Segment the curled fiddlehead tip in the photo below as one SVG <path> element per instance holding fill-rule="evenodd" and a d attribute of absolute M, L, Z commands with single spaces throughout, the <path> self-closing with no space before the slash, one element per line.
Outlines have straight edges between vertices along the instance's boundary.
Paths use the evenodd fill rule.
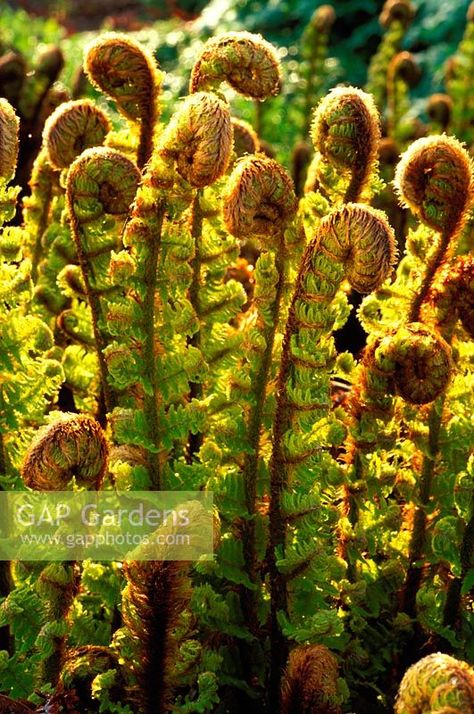
<path fill-rule="evenodd" d="M 394 185 L 402 204 L 410 209 L 423 223 L 439 232 L 451 234 L 459 228 L 465 216 L 466 210 L 472 199 L 472 165 L 468 153 L 458 140 L 449 136 L 444 135 L 426 137 L 416 140 L 402 156 L 395 173 Z"/>
<path fill-rule="evenodd" d="M 57 421 L 41 429 L 31 445 L 24 459 L 21 470 L 22 478 L 28 487 L 37 490 L 50 491 L 67 489 L 74 476 L 78 486 L 90 489 L 99 489 L 102 483 L 107 463 L 108 447 L 104 432 L 96 420 L 89 416 L 65 413 L 60 416 Z"/>
<path fill-rule="evenodd" d="M 320 244 L 329 257 L 344 264 L 346 278 L 354 289 L 361 293 L 369 293 L 376 289 L 389 277 L 396 260 L 396 241 L 394 233 L 383 212 L 364 205 L 349 203 L 334 211 L 321 221 L 318 232 L 321 237 Z"/>
<path fill-rule="evenodd" d="M 148 113 L 150 102 L 154 102 L 161 85 L 161 75 L 158 69 L 153 55 L 139 43 L 127 36 L 119 33 L 111 33 L 101 36 L 92 42 L 85 51 L 84 69 L 92 84 L 116 101 L 118 108 L 124 116 L 133 121 L 140 120 Z"/>
<path fill-rule="evenodd" d="M 17 161 L 19 145 L 18 133 L 19 131 L 19 120 L 11 104 L 5 98 L 0 98 L 0 177 L 8 181 L 12 179 L 15 173 Z"/>
<path fill-rule="evenodd" d="M 102 147 L 97 147 L 85 150 L 73 163 L 68 173 L 66 191 L 68 208 L 71 218 L 80 223 L 100 217 L 104 212 L 113 215 L 127 213 L 134 199 L 138 185 L 140 174 L 135 164 L 118 151 Z"/>
<path fill-rule="evenodd" d="M 290 653 L 282 685 L 281 698 L 281 714 L 312 714 L 316 712 L 320 714 L 340 714 L 341 708 L 337 702 L 337 690 L 338 666 L 336 658 L 324 645 L 306 645 L 297 647 Z"/>
<path fill-rule="evenodd" d="M 447 127 L 450 121 L 453 107 L 453 101 L 449 95 L 441 93 L 435 93 L 429 97 L 427 105 L 427 113 L 430 120 L 435 122 L 445 128 Z"/>
<path fill-rule="evenodd" d="M 44 47 L 38 55 L 36 66 L 36 71 L 47 76 L 52 82 L 56 79 L 64 65 L 64 56 L 61 48 L 53 44 L 51 44 Z"/>
<path fill-rule="evenodd" d="M 448 386 L 453 370 L 453 363 L 451 355 L 451 349 L 441 335 L 422 323 L 414 322 L 403 326 L 393 333 L 382 339 L 380 348 L 386 359 L 387 372 L 393 378 L 393 386 L 392 391 L 397 393 L 411 404 L 427 404 L 436 399 Z"/>
<path fill-rule="evenodd" d="M 379 18 L 381 26 L 386 29 L 394 22 L 400 22 L 404 27 L 408 27 L 412 20 L 415 14 L 415 10 L 410 0 L 386 0 Z"/>
<path fill-rule="evenodd" d="M 56 168 L 60 169 L 67 168 L 81 152 L 88 148 L 101 145 L 111 128 L 110 122 L 106 114 L 89 100 L 76 100 L 61 104 L 47 119 L 43 133 L 43 140 L 50 163 Z"/>
<path fill-rule="evenodd" d="M 317 8 L 314 12 L 309 23 L 318 31 L 324 33 L 328 33 L 336 20 L 336 14 L 332 5 L 326 4 Z"/>
<path fill-rule="evenodd" d="M 440 331 L 453 325 L 456 320 L 460 319 L 462 325 L 470 337 L 474 339 L 474 255 L 463 255 L 458 257 L 443 270 L 430 290 L 428 307 L 435 310 L 436 323 Z"/>
<path fill-rule="evenodd" d="M 190 93 L 214 88 L 219 86 L 221 82 L 225 81 L 235 90 L 245 96 L 258 100 L 262 100 L 279 93 L 281 86 L 281 74 L 279 58 L 274 47 L 260 36 L 246 32 L 230 32 L 207 41 L 193 68 L 190 83 Z"/>
<path fill-rule="evenodd" d="M 440 652 L 425 656 L 407 670 L 400 685 L 395 707 L 395 714 L 474 714 L 474 671 L 467 663 Z"/>
<path fill-rule="evenodd" d="M 237 157 L 240 157 L 246 154 L 251 154 L 259 152 L 259 140 L 257 135 L 252 126 L 248 123 L 242 120 L 232 118 L 231 123 L 232 123 L 234 142 L 234 151 Z"/>
<path fill-rule="evenodd" d="M 203 91 L 186 98 L 179 109 L 175 112 L 161 138 L 157 149 L 163 158 L 176 162 L 176 168 L 179 174 L 194 187 L 201 188 L 211 184 L 224 174 L 228 167 L 232 150 L 232 124 L 228 105 L 215 95 Z"/>
<path fill-rule="evenodd" d="M 360 176 L 359 184 L 362 188 L 377 160 L 378 145 L 380 140 L 380 119 L 372 95 L 353 87 L 336 87 L 323 99 L 316 108 L 311 128 L 311 135 L 314 146 L 324 158 L 338 167 L 349 169 Z"/>
<path fill-rule="evenodd" d="M 419 82 L 421 78 L 421 70 L 413 55 L 407 51 L 402 51 L 395 55 L 392 59 L 389 65 L 388 72 L 393 78 L 398 77 L 404 81 L 409 87 L 415 87 Z"/>
<path fill-rule="evenodd" d="M 230 177 L 228 188 L 224 200 L 224 219 L 228 232 L 238 238 L 248 238 L 253 236 L 272 237 L 283 232 L 287 224 L 296 215 L 297 200 L 291 179 L 284 169 L 276 161 L 261 154 L 244 157 L 238 161 Z"/>

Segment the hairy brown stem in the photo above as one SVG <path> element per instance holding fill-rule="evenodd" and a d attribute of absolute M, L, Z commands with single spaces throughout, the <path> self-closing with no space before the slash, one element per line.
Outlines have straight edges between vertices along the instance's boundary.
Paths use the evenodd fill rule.
<path fill-rule="evenodd" d="M 421 307 L 427 296 L 435 275 L 438 269 L 442 264 L 446 258 L 447 250 L 454 236 L 444 230 L 440 235 L 440 239 L 438 244 L 432 257 L 429 261 L 425 272 L 421 286 L 416 294 L 411 306 L 408 319 L 408 322 L 415 322 L 419 320 Z"/>

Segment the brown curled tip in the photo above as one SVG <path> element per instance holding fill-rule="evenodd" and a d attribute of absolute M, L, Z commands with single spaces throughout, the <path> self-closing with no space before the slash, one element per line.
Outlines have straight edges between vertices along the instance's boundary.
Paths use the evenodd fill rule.
<path fill-rule="evenodd" d="M 260 36 L 246 32 L 230 32 L 207 41 L 193 68 L 190 83 L 190 93 L 217 88 L 225 80 L 234 90 L 247 97 L 259 100 L 278 94 L 281 88 L 281 74 L 279 58 L 274 47 Z"/>
<path fill-rule="evenodd" d="M 281 714 L 341 714 L 342 710 L 338 702 L 338 690 L 337 686 L 338 674 L 338 664 L 334 655 L 323 645 L 305 645 L 296 647 L 289 655 L 288 662 L 282 683 L 281 698 Z"/>
<path fill-rule="evenodd" d="M 406 29 L 415 15 L 415 10 L 410 0 L 386 0 L 379 18 L 381 26 L 386 29 L 394 22 L 400 22 Z"/>
<path fill-rule="evenodd" d="M 403 326 L 382 341 L 381 345 L 391 366 L 390 370 L 394 386 L 393 391 L 397 393 L 407 401 L 413 404 L 426 404 L 433 401 L 444 392 L 448 385 L 453 371 L 453 365 L 450 347 L 439 334 L 422 323 L 414 322 Z"/>
<path fill-rule="evenodd" d="M 102 147 L 97 147 L 85 150 L 73 163 L 68 173 L 66 189 L 67 204 L 71 218 L 81 223 L 99 218 L 104 212 L 112 215 L 120 215 L 128 212 L 135 197 L 140 176 L 139 172 L 135 164 L 118 151 Z"/>
<path fill-rule="evenodd" d="M 88 415 L 62 414 L 57 421 L 42 428 L 32 443 L 25 457 L 21 470 L 23 480 L 28 487 L 37 490 L 50 491 L 67 489 L 74 477 L 77 485 L 89 489 L 99 489 L 102 483 L 107 463 L 108 448 L 104 432 L 98 422 Z"/>
<path fill-rule="evenodd" d="M 449 95 L 441 93 L 435 93 L 428 98 L 427 109 L 427 113 L 430 120 L 435 122 L 445 129 L 448 125 L 450 121 L 453 107 L 453 101 Z"/>
<path fill-rule="evenodd" d="M 161 85 L 161 76 L 154 57 L 146 48 L 126 35 L 118 33 L 110 33 L 101 36 L 92 42 L 87 48 L 84 63 L 84 69 L 91 83 L 110 97 L 116 101 L 119 110 L 125 117 L 134 121 L 139 120 L 149 113 L 149 105 L 154 102 Z"/>
<path fill-rule="evenodd" d="M 396 260 L 396 242 L 394 233 L 383 212 L 361 204 L 349 203 L 334 211 L 322 220 L 318 228 L 320 249 L 328 252 L 332 259 L 344 264 L 346 278 L 354 289 L 363 294 L 369 293 L 376 289 L 389 277 Z"/>
<path fill-rule="evenodd" d="M 12 179 L 15 173 L 18 155 L 19 145 L 18 135 L 19 129 L 19 120 L 14 109 L 6 99 L 0 97 L 0 178 L 4 178 L 7 182 Z"/>
<path fill-rule="evenodd" d="M 439 232 L 454 233 L 461 225 L 472 199 L 472 166 L 470 158 L 464 146 L 456 139 L 449 136 L 443 135 L 426 137 L 416 140 L 402 156 L 395 173 L 394 185 L 402 204 L 410 209 L 423 223 Z"/>
<path fill-rule="evenodd" d="M 395 714 L 474 714 L 474 671 L 468 664 L 449 655 L 438 652 L 427 656 L 418 661 L 406 671 L 399 688 L 394 710 Z"/>
<path fill-rule="evenodd" d="M 380 136 L 380 124 L 378 111 L 371 95 L 357 88 L 351 87 L 336 87 L 325 97 L 321 101 L 316 109 L 311 129 L 311 136 L 315 147 L 323 157 L 342 167 L 354 167 L 362 161 L 366 163 L 375 160 Z"/>
<path fill-rule="evenodd" d="M 253 154 L 259 152 L 259 140 L 257 135 L 252 126 L 248 123 L 240 119 L 232 118 L 231 122 L 233 127 L 234 147 L 234 152 L 238 158 L 247 154 Z"/>
<path fill-rule="evenodd" d="M 49 117 L 46 122 L 43 133 L 43 141 L 51 164 L 56 168 L 60 169 L 67 168 L 82 151 L 92 147 L 101 145 L 111 128 L 110 122 L 106 114 L 89 100 L 76 100 L 61 104 Z"/>
<path fill-rule="evenodd" d="M 261 154 L 240 158 L 230 177 L 228 187 L 224 200 L 224 219 L 227 230 L 237 238 L 245 239 L 254 236 L 270 236 L 281 234 L 288 222 L 295 218 L 297 207 L 297 200 L 291 179 L 285 170 L 276 161 Z"/>
<path fill-rule="evenodd" d="M 355 87 L 336 87 L 320 102 L 316 109 L 311 127 L 311 135 L 314 146 L 324 159 L 338 167 L 351 170 L 352 176 L 352 186 L 350 192 L 346 197 L 346 201 L 356 201 L 369 180 L 377 162 L 378 146 L 380 139 L 380 118 L 372 96 Z"/>
<path fill-rule="evenodd" d="M 208 186 L 222 176 L 228 168 L 232 150 L 232 129 L 230 113 L 228 105 L 214 94 L 204 92 L 200 92 L 186 98 L 181 106 L 171 119 L 159 142 L 158 151 L 165 160 L 175 161 L 177 171 L 188 183 L 197 188 Z"/>
<path fill-rule="evenodd" d="M 389 67 L 388 72 L 393 78 L 398 77 L 404 81 L 409 87 L 415 87 L 419 82 L 421 78 L 421 70 L 414 57 L 410 52 L 403 51 L 395 55 L 391 61 Z"/>

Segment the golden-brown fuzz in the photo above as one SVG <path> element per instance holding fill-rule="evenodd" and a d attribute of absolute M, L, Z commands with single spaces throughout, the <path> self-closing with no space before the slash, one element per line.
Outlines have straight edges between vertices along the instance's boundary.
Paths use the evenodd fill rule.
<path fill-rule="evenodd" d="M 323 252 L 329 260 L 343 264 L 346 278 L 354 289 L 363 294 L 369 293 L 380 286 L 392 271 L 396 258 L 396 243 L 394 233 L 383 212 L 364 205 L 349 203 L 325 217 L 318 227 L 319 243 L 319 250 Z"/>
<path fill-rule="evenodd" d="M 232 127 L 229 106 L 214 94 L 204 92 L 200 92 L 186 98 L 179 109 L 173 115 L 160 140 L 157 151 L 164 159 L 176 162 L 176 168 L 179 174 L 194 187 L 201 188 L 210 185 L 224 174 L 228 167 L 232 150 Z"/>
<path fill-rule="evenodd" d="M 24 459 L 21 470 L 23 480 L 29 488 L 44 491 L 65 490 L 70 487 L 71 480 L 75 477 L 78 486 L 96 490 L 101 487 L 107 463 L 108 447 L 104 432 L 98 422 L 90 416 L 64 413 L 56 421 L 42 428 L 33 441 Z"/>
<path fill-rule="evenodd" d="M 291 179 L 283 168 L 276 161 L 261 154 L 240 158 L 230 177 L 223 203 L 224 219 L 227 230 L 237 238 L 246 239 L 257 236 L 266 237 L 281 235 L 289 221 L 296 215 L 297 200 Z"/>
<path fill-rule="evenodd" d="M 50 163 L 57 169 L 67 168 L 83 150 L 96 146 L 100 146 L 111 128 L 111 124 L 106 114 L 91 101 L 85 99 L 62 103 L 50 116 L 46 122 L 43 133 L 43 140 Z"/>
<path fill-rule="evenodd" d="M 258 100 L 262 100 L 279 93 L 281 86 L 281 74 L 279 58 L 274 47 L 260 36 L 246 32 L 231 32 L 208 40 L 205 45 L 193 68 L 190 83 L 190 93 L 216 88 L 225 81 L 235 90 L 245 96 Z"/>
<path fill-rule="evenodd" d="M 90 44 L 86 50 L 84 69 L 91 83 L 110 97 L 115 100 L 120 111 L 124 116 L 133 121 L 141 120 L 148 112 L 150 103 L 154 103 L 161 84 L 161 76 L 153 56 L 146 48 L 126 35 L 117 33 L 110 33 L 99 37 Z"/>
<path fill-rule="evenodd" d="M 67 182 L 67 204 L 71 218 L 79 223 L 85 222 L 99 217 L 104 213 L 115 215 L 127 213 L 134 199 L 140 176 L 137 168 L 131 161 L 118 151 L 102 147 L 98 147 L 85 150 L 73 163 L 68 173 Z"/>
<path fill-rule="evenodd" d="M 403 326 L 381 340 L 378 351 L 383 354 L 385 366 L 384 371 L 391 377 L 393 384 L 390 391 L 397 393 L 407 401 L 413 404 L 426 404 L 431 402 L 444 392 L 448 385 L 453 371 L 453 364 L 450 347 L 439 333 L 419 322 L 413 322 Z"/>
<path fill-rule="evenodd" d="M 379 18 L 381 26 L 386 29 L 394 22 L 397 21 L 402 23 L 406 28 L 410 24 L 415 14 L 415 10 L 410 0 L 386 0 Z"/>
<path fill-rule="evenodd" d="M 435 320 L 440 330 L 449 332 L 459 318 L 468 335 L 474 339 L 474 255 L 469 255 L 459 256 L 443 270 L 430 290 L 426 307 L 428 314 L 428 319 L 432 316 L 428 313 L 434 310 Z"/>
<path fill-rule="evenodd" d="M 336 87 L 320 102 L 316 109 L 311 128 L 311 136 L 314 146 L 324 159 L 338 167 L 348 169 L 359 178 L 357 191 L 359 194 L 367 182 L 376 164 L 380 137 L 380 124 L 379 115 L 372 96 L 355 87 Z M 358 196 L 351 196 L 349 200 L 356 200 Z"/>
<path fill-rule="evenodd" d="M 474 671 L 467 663 L 445 654 L 439 652 L 424 657 L 407 670 L 401 682 L 394 710 L 396 714 L 474 714 Z"/>
<path fill-rule="evenodd" d="M 426 137 L 416 140 L 402 156 L 395 173 L 394 184 L 402 205 L 409 208 L 423 223 L 437 231 L 451 235 L 460 228 L 472 198 L 472 163 L 464 146 L 456 138 L 443 135 Z"/>
<path fill-rule="evenodd" d="M 280 714 L 340 714 L 342 710 L 337 701 L 337 690 L 338 666 L 336 658 L 324 645 L 306 645 L 297 647 L 290 653 L 282 684 Z"/>
<path fill-rule="evenodd" d="M 19 129 L 19 120 L 11 104 L 5 98 L 0 98 L 0 178 L 10 181 L 13 177 L 15 173 L 17 161 L 19 145 L 18 135 Z"/>
<path fill-rule="evenodd" d="M 253 154 L 259 152 L 259 140 L 257 135 L 252 126 L 248 123 L 240 119 L 232 118 L 231 122 L 233 130 L 234 152 L 238 158 L 243 156 L 246 154 Z"/>

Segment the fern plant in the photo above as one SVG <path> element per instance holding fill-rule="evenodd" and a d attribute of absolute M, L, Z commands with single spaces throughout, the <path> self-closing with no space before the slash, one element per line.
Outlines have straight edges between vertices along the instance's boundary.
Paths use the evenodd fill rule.
<path fill-rule="evenodd" d="M 277 94 L 282 82 L 278 54 L 260 35 L 231 32 L 205 42 L 190 73 L 189 94 L 164 113 L 163 77 L 154 57 L 136 41 L 117 33 L 101 36 L 87 47 L 84 66 L 93 84 L 115 104 L 125 124 L 112 127 L 107 110 L 86 99 L 63 103 L 47 120 L 19 225 L 10 225 L 19 192 L 13 185 L 18 148 L 18 119 L 8 101 L 0 100 L 1 303 L 0 464 L 2 489 L 13 490 L 213 491 L 215 558 L 191 563 L 146 558 L 142 550 L 130 562 L 3 563 L 0 626 L 8 628 L 0 658 L 1 705 L 16 710 L 158 714 L 169 712 L 350 712 L 419 711 L 410 668 L 396 700 L 398 684 L 419 651 L 432 652 L 420 680 L 432 708 L 440 702 L 437 668 L 459 672 L 459 687 L 451 677 L 445 701 L 468 701 L 469 665 L 453 662 L 474 659 L 470 593 L 473 580 L 472 419 L 473 260 L 466 250 L 473 185 L 471 158 L 456 137 L 432 135 L 409 145 L 395 171 L 396 191 L 414 216 L 400 261 L 395 233 L 383 211 L 371 204 L 385 188 L 378 162 L 382 134 L 380 112 L 388 101 L 389 140 L 404 143 L 405 91 L 399 43 L 412 13 L 410 2 L 389 0 L 381 16 L 388 31 L 368 77 L 374 96 L 355 87 L 336 87 L 308 114 L 309 98 L 318 92 L 307 75 L 305 120 L 316 152 L 300 200 L 286 168 L 262 152 L 258 134 L 232 117 L 232 91 L 257 103 Z M 362 353 L 338 349 L 335 336 L 349 317 L 351 292 L 366 295 L 356 315 L 368 335 Z M 328 8 L 316 15 L 327 34 L 333 16 Z M 202 512 L 192 501 L 196 538 L 201 534 Z M 322 62 L 325 38 L 308 61 Z"/>

